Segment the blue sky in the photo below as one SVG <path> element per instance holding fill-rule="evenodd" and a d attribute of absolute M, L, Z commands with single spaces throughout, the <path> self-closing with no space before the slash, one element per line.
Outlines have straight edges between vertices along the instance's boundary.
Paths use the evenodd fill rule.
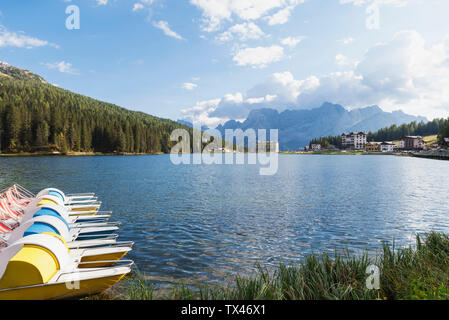
<path fill-rule="evenodd" d="M 349 108 L 378 104 L 386 111 L 400 110 L 430 118 L 449 116 L 449 2 L 444 0 L 178 0 L 20 0 L 3 0 L 0 5 L 0 61 L 33 71 L 58 86 L 131 109 L 173 119 L 201 120 L 205 124 L 212 126 L 230 119 L 243 119 L 253 108 L 270 107 L 282 110 L 288 108 L 315 108 L 325 101 L 339 103 Z M 76 5 L 80 11 L 80 30 L 68 30 L 65 25 L 68 16 L 65 12 L 68 5 Z"/>

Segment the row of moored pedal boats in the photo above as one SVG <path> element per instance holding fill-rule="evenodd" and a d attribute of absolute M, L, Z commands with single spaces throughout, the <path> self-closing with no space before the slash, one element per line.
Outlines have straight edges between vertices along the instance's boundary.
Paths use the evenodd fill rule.
<path fill-rule="evenodd" d="M 129 260 L 121 260 L 132 248 L 133 242 L 119 242 L 116 233 L 120 224 L 109 221 L 111 212 L 99 212 L 101 204 L 93 193 L 65 195 L 61 190 L 51 188 L 43 190 L 36 195 L 18 185 L 14 185 L 0 192 L 0 299 L 63 299 L 99 293 L 110 287 L 131 271 L 133 262 Z"/>

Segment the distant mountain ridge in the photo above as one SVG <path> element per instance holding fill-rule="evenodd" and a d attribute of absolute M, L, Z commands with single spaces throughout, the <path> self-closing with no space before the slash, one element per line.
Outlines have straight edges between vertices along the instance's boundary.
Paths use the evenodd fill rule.
<path fill-rule="evenodd" d="M 258 129 L 279 129 L 279 141 L 281 150 L 296 150 L 309 144 L 310 140 L 321 137 L 339 135 L 344 132 L 359 131 L 372 132 L 395 124 L 398 125 L 415 121 L 427 121 L 426 117 L 419 117 L 406 114 L 401 111 L 385 112 L 378 106 L 372 106 L 348 111 L 343 106 L 326 102 L 320 107 L 315 109 L 301 110 L 286 110 L 282 112 L 272 109 L 262 109 L 252 110 L 244 122 L 231 120 L 222 125 L 216 127 L 223 135 L 226 129 L 240 129 L 245 130 L 249 128 Z"/>

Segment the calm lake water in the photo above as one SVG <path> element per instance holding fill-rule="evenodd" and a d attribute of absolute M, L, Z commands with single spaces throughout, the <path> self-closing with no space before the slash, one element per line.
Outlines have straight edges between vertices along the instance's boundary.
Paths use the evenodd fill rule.
<path fill-rule="evenodd" d="M 387 240 L 406 245 L 413 241 L 415 234 L 432 230 L 449 232 L 449 162 L 390 156 L 314 156 L 280 155 L 278 173 L 274 176 L 259 176 L 259 166 L 241 165 L 186 165 L 174 166 L 167 155 L 155 156 L 113 157 L 64 157 L 0 158 L 0 188 L 18 183 L 35 192 L 50 186 L 59 188 L 66 192 L 95 192 L 103 202 L 102 210 L 114 210 L 114 220 L 121 221 L 120 239 L 136 241 L 135 248 L 129 256 L 145 274 L 161 285 L 187 279 L 221 281 L 229 276 L 254 270 L 256 262 L 268 267 L 277 266 L 280 261 L 291 263 L 299 261 L 308 253 L 347 249 L 360 254 L 365 248 L 374 254 L 380 249 L 382 241 Z"/>

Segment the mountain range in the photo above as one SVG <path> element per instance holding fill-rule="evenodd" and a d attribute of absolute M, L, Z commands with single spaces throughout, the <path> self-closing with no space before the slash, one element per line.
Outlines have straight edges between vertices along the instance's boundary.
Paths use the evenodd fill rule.
<path fill-rule="evenodd" d="M 216 128 L 224 135 L 225 129 L 241 129 L 244 131 L 249 128 L 256 129 L 279 129 L 279 142 L 281 150 L 297 150 L 309 144 L 310 140 L 321 137 L 341 135 L 342 133 L 356 131 L 373 132 L 392 125 L 399 125 L 415 121 L 419 122 L 422 121 L 427 122 L 427 118 L 418 116 L 408 115 L 401 111 L 387 112 L 383 111 L 379 106 L 372 106 L 349 111 L 340 105 L 327 102 L 318 108 L 305 110 L 286 110 L 282 112 L 269 108 L 252 110 L 244 122 L 231 120 L 222 125 L 220 125 Z"/>

